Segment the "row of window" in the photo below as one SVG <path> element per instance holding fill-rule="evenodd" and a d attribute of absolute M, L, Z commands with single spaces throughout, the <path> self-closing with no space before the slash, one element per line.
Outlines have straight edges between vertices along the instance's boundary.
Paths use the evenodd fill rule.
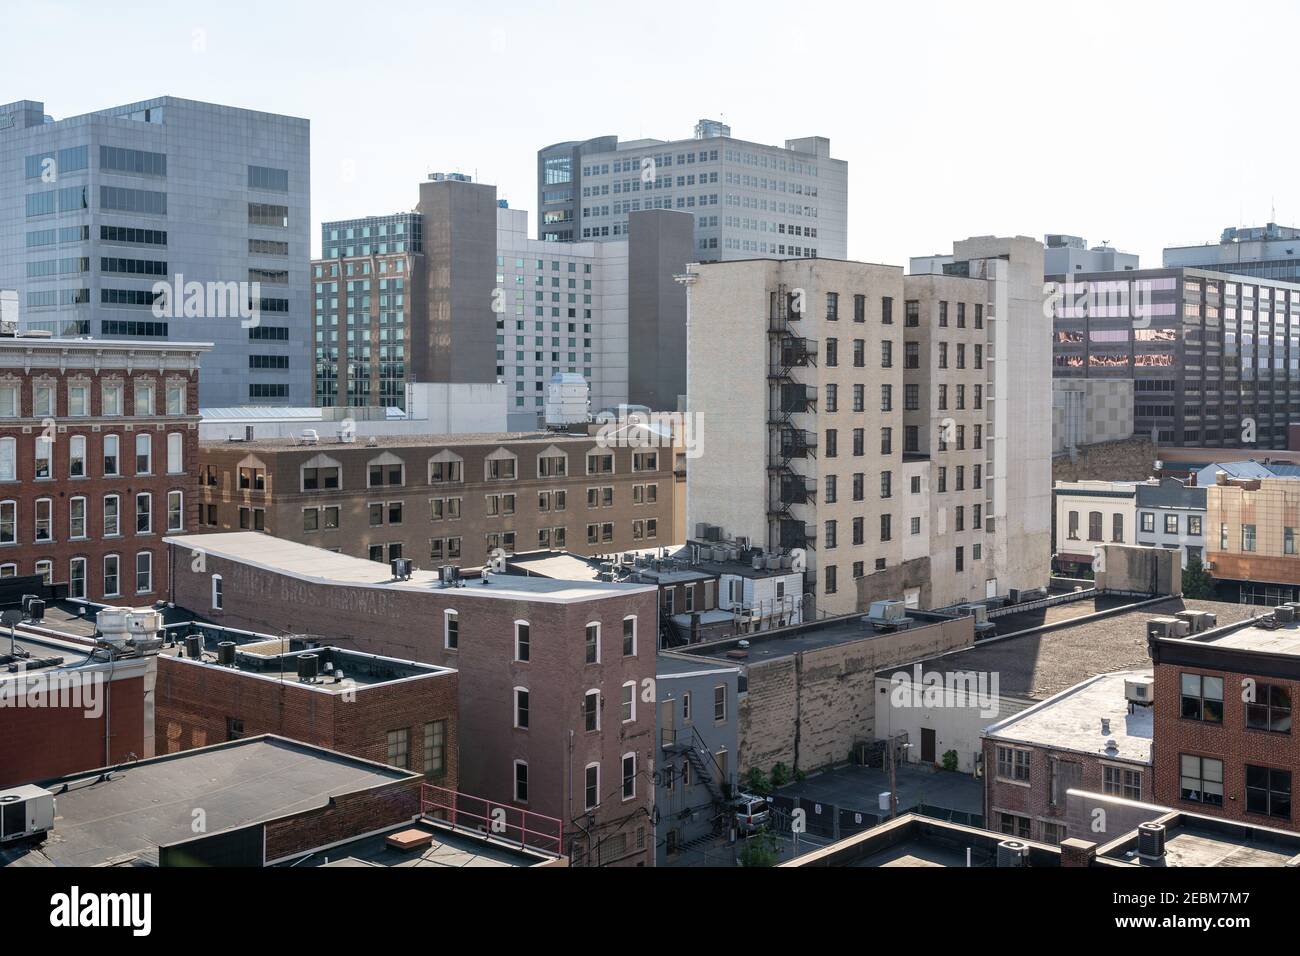
<path fill-rule="evenodd" d="M 68 478 L 75 479 L 91 477 L 86 436 L 75 435 L 67 437 L 68 453 Z M 121 457 L 121 435 L 105 434 L 102 441 L 101 477 L 120 477 L 125 474 Z M 52 480 L 55 438 L 40 436 L 33 443 L 34 480 Z M 148 433 L 140 433 L 135 436 L 135 451 L 134 472 L 135 476 L 148 476 L 154 473 L 153 435 Z M 17 439 L 10 437 L 0 437 L 0 482 L 18 481 Z M 184 473 L 184 434 L 173 432 L 166 435 L 166 474 L 172 475 Z"/>
<path fill-rule="evenodd" d="M 37 498 L 33 503 L 33 543 L 46 544 L 55 542 L 54 498 Z M 82 495 L 68 498 L 68 541 L 85 540 L 91 538 L 88 499 Z M 112 494 L 103 496 L 100 516 L 101 538 L 120 537 L 123 533 L 122 495 Z M 17 500 L 0 500 L 0 546 L 18 544 L 21 536 Z M 134 534 L 141 535 L 154 533 L 154 495 L 148 491 L 134 494 Z M 166 492 L 166 532 L 185 532 L 184 492 L 177 490 Z"/>
<path fill-rule="evenodd" d="M 1240 529 L 1240 551 L 1245 552 L 1254 552 L 1258 550 L 1259 538 L 1257 524 L 1241 524 Z M 1295 527 L 1284 527 L 1282 531 L 1281 554 L 1293 556 L 1297 554 Z M 1228 551 L 1230 546 L 1229 527 L 1228 523 L 1221 523 L 1219 538 L 1219 551 Z"/>
<path fill-rule="evenodd" d="M 140 551 L 134 557 L 135 578 L 133 590 L 123 590 L 122 564 L 123 556 L 116 553 L 105 555 L 102 560 L 102 582 L 101 595 L 106 598 L 120 597 L 127 593 L 148 594 L 153 592 L 153 553 L 149 551 Z M 87 571 L 88 559 L 84 557 L 75 557 L 69 560 L 69 597 L 77 599 L 88 599 Z M 32 573 L 41 576 L 47 585 L 54 584 L 54 562 L 50 559 L 39 559 L 34 562 Z M 18 563 L 2 563 L 0 567 L 0 579 L 19 576 L 20 570 Z"/>
<path fill-rule="evenodd" d="M 428 462 L 428 483 L 433 484 L 464 483 L 464 459 L 453 454 L 443 453 Z M 301 490 L 336 490 L 342 488 L 340 464 L 301 468 Z M 397 463 L 372 462 L 368 468 L 367 487 L 400 487 L 406 485 L 405 464 Z M 518 477 L 518 456 L 500 450 L 484 461 L 484 478 L 491 481 L 514 480 Z M 537 463 L 537 478 L 567 477 L 567 455 L 538 456 Z M 586 475 L 612 475 L 616 473 L 614 453 L 610 452 L 593 452 L 586 456 Z M 659 469 L 659 456 L 657 451 L 633 453 L 632 472 L 651 472 Z M 249 487 L 241 474 L 241 488 Z M 247 469 L 254 473 L 260 469 Z"/>
<path fill-rule="evenodd" d="M 54 417 L 59 414 L 57 406 L 57 385 L 38 381 L 31 384 L 29 417 L 36 418 Z M 86 417 L 92 414 L 91 385 L 74 383 L 66 385 L 66 417 Z M 125 386 L 121 383 L 104 382 L 101 386 L 101 417 L 117 417 L 126 415 L 125 404 Z M 153 416 L 157 413 L 155 405 L 156 387 L 152 382 L 136 381 L 134 387 L 134 401 L 132 413 L 136 417 Z M 0 418 L 23 418 L 19 384 L 0 383 Z M 165 415 L 178 416 L 187 414 L 187 385 L 169 382 L 165 392 Z"/>

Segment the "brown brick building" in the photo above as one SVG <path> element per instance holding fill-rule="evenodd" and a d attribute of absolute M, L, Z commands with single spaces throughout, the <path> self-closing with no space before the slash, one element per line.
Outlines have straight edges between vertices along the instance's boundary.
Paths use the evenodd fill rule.
<path fill-rule="evenodd" d="M 147 604 L 161 598 L 162 535 L 193 531 L 196 506 L 199 356 L 211 346 L 192 343 L 62 339 L 0 336 L 0 577 L 41 574 L 50 582 L 67 583 L 69 596 L 108 603 Z"/>
<path fill-rule="evenodd" d="M 170 597 L 175 603 L 230 627 L 276 633 L 329 633 L 333 642 L 365 652 L 455 668 L 459 673 L 460 791 L 562 820 L 576 864 L 653 865 L 655 730 L 656 587 L 648 585 L 564 581 L 502 575 L 445 587 L 434 573 L 418 571 L 408 580 L 392 580 L 388 567 L 263 535 L 234 533 L 168 537 Z"/>
<path fill-rule="evenodd" d="M 544 433 L 389 437 L 356 442 L 326 441 L 312 446 L 281 439 L 200 444 L 201 530 L 252 530 L 381 562 L 404 556 L 420 567 L 482 564 L 495 547 L 509 553 L 548 548 L 592 555 L 675 543 L 675 458 L 670 448 L 600 447 L 593 436 Z"/>
<path fill-rule="evenodd" d="M 1172 808 L 1289 830 L 1300 830 L 1291 800 L 1293 778 L 1300 770 L 1300 749 L 1292 723 L 1292 706 L 1300 691 L 1300 624 L 1263 618 L 1185 637 L 1152 635 L 1149 640 L 1155 675 L 1155 800 Z"/>
<path fill-rule="evenodd" d="M 159 655 L 155 721 L 158 753 L 168 753 L 268 733 L 422 774 L 433 784 L 455 790 L 458 778 L 457 673 L 451 669 L 329 647 L 311 646 L 299 639 L 244 639 L 231 666 L 218 663 L 217 643 L 238 638 L 219 628 L 191 628 L 202 631 L 200 656 L 192 659 L 183 645 Z"/>

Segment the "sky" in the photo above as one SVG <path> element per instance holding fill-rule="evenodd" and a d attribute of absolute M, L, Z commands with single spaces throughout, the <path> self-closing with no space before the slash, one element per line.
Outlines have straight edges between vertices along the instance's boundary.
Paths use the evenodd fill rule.
<path fill-rule="evenodd" d="M 1299 127 L 1293 123 L 1284 79 L 1300 16 L 1295 2 L 1003 2 L 847 3 L 692 0 L 457 4 L 392 0 L 376 5 L 275 0 L 208 2 L 11 2 L 4 4 L 0 102 L 36 99 L 57 119 L 166 94 L 307 118 L 311 121 L 313 254 L 319 253 L 319 222 L 411 209 L 429 172 L 463 172 L 498 186 L 498 196 L 528 211 L 535 236 L 536 150 L 554 142 L 598 137 L 688 139 L 698 118 L 722 118 L 738 138 L 775 145 L 802 136 L 824 135 L 849 169 L 848 258 L 904 265 L 909 256 L 949 252 L 952 240 L 974 235 L 1071 234 L 1141 255 L 1143 266 L 1158 266 L 1164 245 L 1215 241 L 1227 225 L 1300 224 Z"/>

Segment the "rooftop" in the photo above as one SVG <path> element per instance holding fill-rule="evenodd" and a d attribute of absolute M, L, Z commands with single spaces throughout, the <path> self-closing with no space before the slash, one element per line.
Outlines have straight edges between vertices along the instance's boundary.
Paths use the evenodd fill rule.
<path fill-rule="evenodd" d="M 156 865 L 160 846 L 193 839 L 194 808 L 202 807 L 209 835 L 327 806 L 333 798 L 416 777 L 411 773 L 273 736 L 262 736 L 146 760 L 111 771 L 80 775 L 45 784 L 55 794 L 58 814 L 54 828 L 40 848 L 8 851 L 0 859 L 6 866 L 24 862 L 33 854 L 55 866 Z"/>
<path fill-rule="evenodd" d="M 166 544 L 309 582 L 331 585 L 433 593 L 445 589 L 435 571 L 415 570 L 409 580 L 393 580 L 388 565 L 300 544 L 254 532 L 225 533 L 171 536 L 163 539 Z M 493 574 L 486 585 L 476 578 L 462 579 L 463 587 L 457 588 L 458 599 L 489 599 L 522 600 L 546 603 L 561 603 L 652 591 L 653 586 L 606 582 L 557 580 L 543 577 Z"/>
<path fill-rule="evenodd" d="M 1293 622 L 1272 629 L 1257 625 L 1253 625 L 1233 630 L 1227 633 L 1205 632 L 1199 635 L 1192 635 L 1181 640 L 1191 643 L 1272 655 L 1300 656 L 1300 623 Z M 1255 608 L 1257 614 L 1267 609 Z M 1219 624 L 1226 623 L 1220 620 Z"/>
<path fill-rule="evenodd" d="M 554 858 L 507 844 L 487 836 L 458 829 L 426 817 L 417 823 L 401 825 L 390 830 L 314 853 L 289 865 L 304 867 L 394 867 L 427 868 L 523 867 L 540 865 Z M 388 845 L 387 838 L 392 832 L 416 830 L 428 834 L 431 840 L 429 845 L 409 850 L 396 849 Z"/>
<path fill-rule="evenodd" d="M 261 451 L 360 451 L 401 447 L 420 448 L 440 448 L 448 446 L 483 445 L 500 445 L 514 443 L 594 443 L 594 437 L 584 432 L 578 433 L 539 431 L 446 434 L 398 434 L 373 436 L 375 444 L 369 445 L 370 436 L 362 436 L 353 442 L 342 442 L 332 435 L 321 434 L 317 443 L 308 444 L 299 438 L 285 437 L 256 438 L 250 441 L 204 440 L 199 443 L 206 448 L 231 447 Z M 324 426 L 338 425 L 335 421 L 317 422 Z"/>
<path fill-rule="evenodd" d="M 1135 831 L 1098 848 L 1098 858 L 1110 863 L 1153 868 L 1188 867 L 1284 867 L 1300 860 L 1300 835 L 1266 827 L 1178 812 L 1161 817 L 1158 821 L 1166 827 L 1165 856 L 1157 860 L 1147 860 L 1136 855 L 1137 839 Z"/>
<path fill-rule="evenodd" d="M 660 652 L 656 655 L 656 678 L 663 679 L 706 673 L 719 674 L 738 672 L 740 667 L 696 657 Z"/>
<path fill-rule="evenodd" d="M 1150 669 L 1098 675 L 989 727 L 984 733 L 989 738 L 1140 763 L 1151 763 L 1153 716 L 1150 707 L 1130 708 L 1125 696 L 1125 680 L 1152 677 Z M 1108 721 L 1103 730 L 1103 720 Z"/>
<path fill-rule="evenodd" d="M 1152 602 L 1105 595 L 1047 608 L 1047 618 L 1025 633 L 1005 633 L 1008 617 L 995 619 L 1000 636 L 978 642 L 974 647 L 933 657 L 923 662 L 938 670 L 999 673 L 999 693 L 1004 697 L 1043 701 L 1097 675 L 1098 670 L 1144 669 L 1150 666 L 1146 625 L 1150 618 L 1171 615 L 1182 609 L 1215 612 L 1218 626 L 1243 621 L 1255 616 L 1260 609 L 1246 605 L 1168 598 Z M 887 677 L 896 667 L 880 672 Z M 1110 612 L 1092 618 L 1096 612 Z"/>

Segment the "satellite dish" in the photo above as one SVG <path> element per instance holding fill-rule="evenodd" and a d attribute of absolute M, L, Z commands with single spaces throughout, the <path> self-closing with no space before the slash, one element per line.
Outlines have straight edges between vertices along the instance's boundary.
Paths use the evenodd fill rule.
<path fill-rule="evenodd" d="M 0 614 L 0 623 L 6 626 L 12 627 L 21 623 L 26 619 L 23 611 L 19 609 L 9 609 Z"/>

